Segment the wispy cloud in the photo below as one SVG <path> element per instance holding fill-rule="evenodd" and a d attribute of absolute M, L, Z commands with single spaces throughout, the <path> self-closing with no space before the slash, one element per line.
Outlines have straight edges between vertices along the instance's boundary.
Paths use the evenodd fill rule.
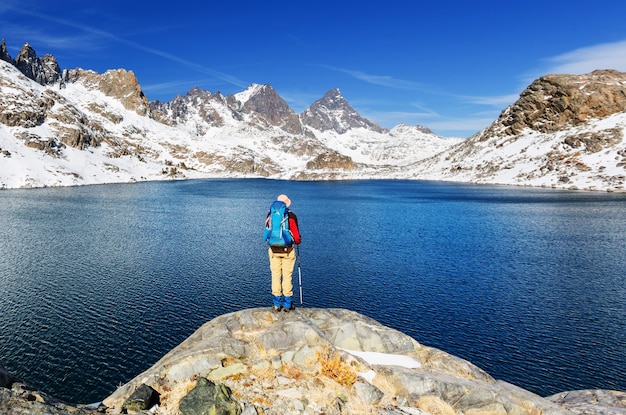
<path fill-rule="evenodd" d="M 581 48 L 553 57 L 547 59 L 549 67 L 548 73 L 575 74 L 582 74 L 591 72 L 598 69 L 615 69 L 621 71 L 626 71 L 626 40 L 617 42 L 600 44 L 592 46 Z"/>
<path fill-rule="evenodd" d="M 448 120 L 443 120 L 427 124 L 429 129 L 437 131 L 445 131 L 447 136 L 451 134 L 449 133 L 457 134 L 461 136 L 466 137 L 479 131 L 484 129 L 493 123 L 494 119 L 492 118 L 459 118 Z"/>
<path fill-rule="evenodd" d="M 180 88 L 185 88 L 189 89 L 195 86 L 203 85 L 203 86 L 211 83 L 211 81 L 203 80 L 189 80 L 185 81 L 177 81 L 160 83 L 154 84 L 142 85 L 142 90 L 145 92 L 156 92 L 154 93 L 173 91 L 180 92 Z"/>
<path fill-rule="evenodd" d="M 32 44 L 60 50 L 76 50 L 78 44 L 83 49 L 89 50 L 92 54 L 96 50 L 106 47 L 106 43 L 100 39 L 96 39 L 91 36 L 87 36 L 84 34 L 73 36 L 65 36 L 51 35 L 35 28 L 33 28 L 9 24 L 3 27 L 3 31 L 4 35 L 10 34 L 13 39 L 7 38 L 7 42 L 18 40 L 24 40 Z M 17 48 L 21 48 L 21 43 Z"/>
<path fill-rule="evenodd" d="M 373 111 L 363 110 L 362 115 L 369 119 L 373 120 L 383 127 L 391 128 L 401 123 L 411 125 L 420 125 L 425 126 L 439 134 L 445 136 L 467 137 L 489 126 L 494 121 L 498 114 L 477 114 L 473 116 L 464 117 L 444 116 L 432 111 Z"/>
<path fill-rule="evenodd" d="M 403 122 L 405 123 L 409 120 L 414 120 L 410 122 L 417 122 L 419 119 L 422 123 L 425 118 L 431 119 L 438 116 L 438 114 L 429 112 L 409 111 L 372 111 L 364 110 L 363 114 L 366 118 L 378 120 L 378 122 L 382 125 L 392 126 Z"/>
<path fill-rule="evenodd" d="M 115 40 L 125 44 L 130 47 L 176 62 L 188 67 L 189 68 L 205 74 L 210 75 L 227 83 L 243 88 L 247 87 L 250 84 L 246 82 L 228 74 L 208 68 L 204 66 L 176 56 L 166 52 L 143 46 L 134 42 L 125 40 L 114 36 Z"/>
<path fill-rule="evenodd" d="M 411 105 L 411 106 L 421 111 L 417 113 L 413 112 L 412 114 L 421 116 L 422 117 L 438 117 L 440 114 L 436 111 L 426 107 L 423 104 L 414 102 L 409 104 Z"/>
<path fill-rule="evenodd" d="M 509 95 L 493 96 L 463 96 L 462 99 L 472 104 L 482 105 L 503 108 L 513 103 L 519 98 L 519 94 L 507 94 Z"/>
<path fill-rule="evenodd" d="M 344 73 L 357 79 L 371 84 L 404 90 L 418 90 L 423 89 L 423 84 L 410 81 L 398 79 L 391 76 L 385 75 L 372 75 L 359 71 L 323 65 L 326 68 L 338 72 Z"/>
<path fill-rule="evenodd" d="M 12 11 L 18 7 L 19 7 L 21 3 L 25 3 L 18 0 L 4 0 L 0 5 L 0 13 L 2 13 L 8 11 Z M 27 6 L 26 4 L 22 4 L 22 6 Z"/>
<path fill-rule="evenodd" d="M 166 52 L 145 46 L 105 31 L 89 26 L 58 18 L 52 18 L 48 16 L 34 12 L 32 10 L 15 7 L 10 4 L 5 4 L 4 9 L 17 13 L 38 18 L 47 21 L 73 28 L 89 34 L 93 38 L 111 41 L 125 45 L 130 48 L 158 56 L 171 61 L 176 62 L 198 72 L 212 76 L 225 82 L 241 88 L 247 87 L 250 84 L 234 76 L 215 70 Z M 62 38 L 58 37 L 49 36 L 45 43 L 50 44 L 52 38 L 63 47 L 67 47 L 73 39 L 66 37 Z M 81 38 L 81 41 L 75 41 L 74 45 L 85 43 Z"/>

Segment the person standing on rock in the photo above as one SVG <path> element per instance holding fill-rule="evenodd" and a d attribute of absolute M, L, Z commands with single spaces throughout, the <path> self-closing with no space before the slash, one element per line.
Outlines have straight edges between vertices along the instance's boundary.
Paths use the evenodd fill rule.
<path fill-rule="evenodd" d="M 287 195 L 281 193 L 272 204 L 266 219 L 264 236 L 269 245 L 268 251 L 271 275 L 271 288 L 273 299 L 273 307 L 275 311 L 283 311 L 288 312 L 295 309 L 292 299 L 293 295 L 293 289 L 292 276 L 296 260 L 296 250 L 294 246 L 302 243 L 296 214 L 289 210 L 291 202 Z"/>

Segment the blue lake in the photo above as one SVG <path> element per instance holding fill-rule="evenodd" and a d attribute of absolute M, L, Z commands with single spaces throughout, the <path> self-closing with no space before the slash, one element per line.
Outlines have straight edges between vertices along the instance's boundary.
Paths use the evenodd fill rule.
<path fill-rule="evenodd" d="M 288 193 L 299 219 L 303 242 L 300 249 L 304 307 L 340 307 L 354 310 L 410 335 L 422 344 L 435 347 L 473 362 L 494 376 L 544 396 L 571 389 L 626 389 L 626 195 L 409 181 L 293 182 L 254 180 L 205 180 L 0 191 L 0 362 L 11 372 L 49 394 L 70 402 L 97 402 L 146 369 L 209 320 L 226 312 L 271 305 L 269 269 L 262 228 L 269 204 L 280 193 Z"/>

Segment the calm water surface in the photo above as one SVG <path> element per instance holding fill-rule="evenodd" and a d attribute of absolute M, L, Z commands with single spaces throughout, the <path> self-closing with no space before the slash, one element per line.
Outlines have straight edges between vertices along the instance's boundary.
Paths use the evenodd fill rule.
<path fill-rule="evenodd" d="M 626 390 L 626 195 L 404 181 L 286 182 L 263 180 L 205 180 L 5 191 L 0 192 L 0 362 L 12 373 L 52 395 L 73 402 L 97 402 L 147 368 L 209 320 L 221 314 L 246 308 L 271 306 L 270 282 L 262 225 L 270 202 L 280 193 L 287 193 L 300 220 L 303 243 L 300 251 L 305 306 L 350 308 L 406 333 L 425 345 L 436 347 L 477 364 L 493 376 L 545 396 L 559 391 L 594 388 Z"/>

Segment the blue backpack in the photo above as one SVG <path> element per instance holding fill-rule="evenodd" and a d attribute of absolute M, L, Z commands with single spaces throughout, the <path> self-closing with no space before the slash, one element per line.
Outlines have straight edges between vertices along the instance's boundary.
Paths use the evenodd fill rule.
<path fill-rule="evenodd" d="M 264 232 L 264 238 L 270 246 L 281 247 L 291 246 L 294 242 L 292 235 L 289 229 L 288 209 L 285 203 L 277 200 L 272 203 Z"/>

